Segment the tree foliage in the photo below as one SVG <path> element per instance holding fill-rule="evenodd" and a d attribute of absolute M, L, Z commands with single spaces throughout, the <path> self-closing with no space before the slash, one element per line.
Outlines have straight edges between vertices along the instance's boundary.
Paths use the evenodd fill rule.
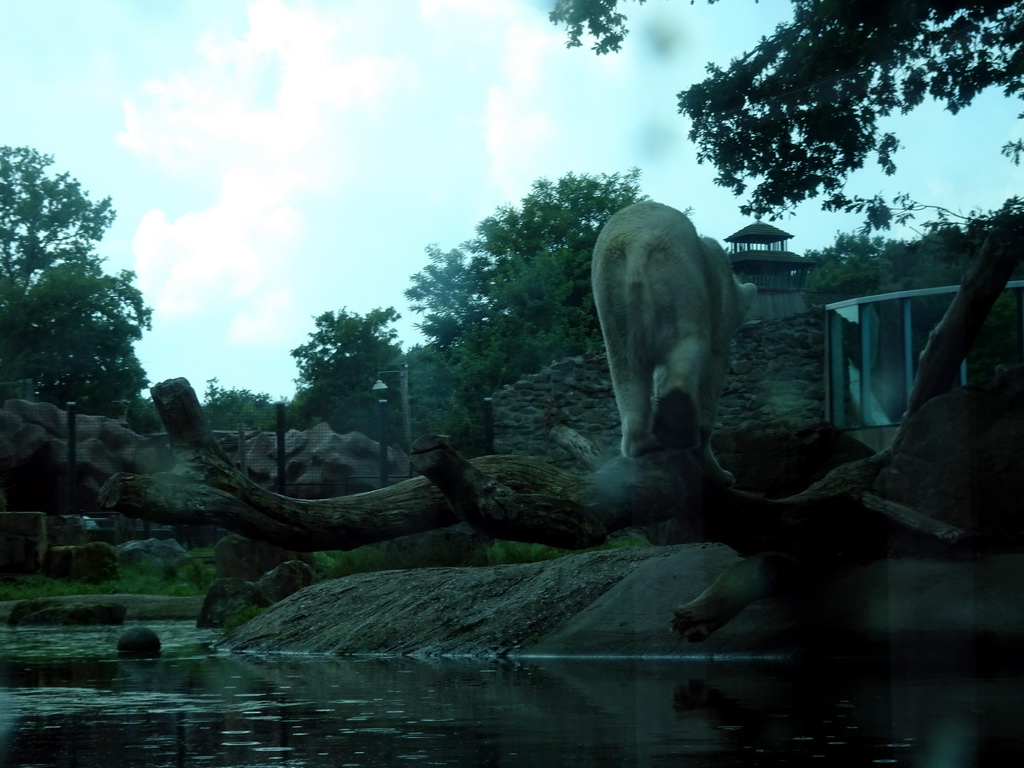
<path fill-rule="evenodd" d="M 893 215 L 892 207 L 878 197 L 868 200 L 848 197 L 843 189 L 847 176 L 873 158 L 889 175 L 896 170 L 895 156 L 901 143 L 895 134 L 878 128 L 883 117 L 912 110 L 928 97 L 940 101 L 954 114 L 970 104 L 982 91 L 996 86 L 1011 98 L 1024 96 L 1024 2 L 925 2 L 921 0 L 887 3 L 832 0 L 792 0 L 793 18 L 759 40 L 754 48 L 725 67 L 712 63 L 707 66 L 708 78 L 679 92 L 679 110 L 692 121 L 690 136 L 698 147 L 698 158 L 716 166 L 718 183 L 747 198 L 741 209 L 747 215 L 774 214 L 821 195 L 824 209 L 864 211 L 872 227 L 887 227 Z M 617 0 L 559 0 L 550 19 L 567 27 L 570 45 L 579 45 L 584 26 L 595 36 L 597 52 L 617 51 L 627 31 Z M 1014 141 L 1003 146 L 1003 153 L 1019 161 L 1024 145 Z"/>
<path fill-rule="evenodd" d="M 818 263 L 807 279 L 807 291 L 814 293 L 827 294 L 831 301 L 897 291 L 953 285 L 960 282 L 966 262 L 959 237 L 951 230 L 934 232 L 918 241 L 908 242 L 863 234 L 838 234 L 833 245 L 805 254 Z"/>
<path fill-rule="evenodd" d="M 214 429 L 236 429 L 240 426 L 274 432 L 276 428 L 276 415 L 275 404 L 270 395 L 263 393 L 255 393 L 247 389 L 229 388 L 221 387 L 217 378 L 208 379 L 203 401 L 203 413 L 209 426 Z"/>
<path fill-rule="evenodd" d="M 462 414 L 480 412 L 482 398 L 491 394 L 495 389 L 560 358 L 596 348 L 601 342 L 590 286 L 590 257 L 601 226 L 616 211 L 643 198 L 639 188 L 639 170 L 626 173 L 595 176 L 569 173 L 556 182 L 540 178 L 518 205 L 503 205 L 476 227 L 476 237 L 447 252 L 435 246 L 427 247 L 429 266 L 412 277 L 412 285 L 405 293 L 414 311 L 424 315 L 418 326 L 429 340 L 428 350 L 450 377 L 455 406 Z M 459 434 L 460 445 L 478 445 L 471 435 Z"/>
<path fill-rule="evenodd" d="M 46 173 L 54 159 L 28 148 L 0 147 L 0 380 L 33 379 L 39 399 L 59 404 L 76 400 L 81 411 L 109 415 L 121 414 L 123 401 L 135 402 L 147 381 L 132 346 L 150 326 L 151 310 L 146 306 L 129 270 L 108 276 L 101 267 L 103 261 L 94 248 L 115 217 L 109 197 L 94 203 L 78 182 L 65 173 L 51 176 Z"/>
<path fill-rule="evenodd" d="M 400 317 L 394 308 L 373 309 L 364 316 L 343 309 L 323 313 L 314 319 L 316 330 L 311 333 L 309 342 L 290 351 L 297 363 L 299 375 L 296 381 L 298 388 L 293 404 L 298 423 L 308 427 L 325 420 L 336 432 L 358 431 L 371 436 L 378 434 L 377 394 L 370 391 L 379 371 L 395 367 L 401 351 L 393 325 Z"/>

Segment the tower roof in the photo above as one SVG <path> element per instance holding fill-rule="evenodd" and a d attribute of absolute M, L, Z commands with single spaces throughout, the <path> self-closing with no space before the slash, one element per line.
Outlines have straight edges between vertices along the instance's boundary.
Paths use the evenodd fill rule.
<path fill-rule="evenodd" d="M 768 243 L 781 241 L 792 237 L 792 235 L 772 225 L 760 221 L 756 221 L 733 234 L 725 238 L 726 242 Z"/>

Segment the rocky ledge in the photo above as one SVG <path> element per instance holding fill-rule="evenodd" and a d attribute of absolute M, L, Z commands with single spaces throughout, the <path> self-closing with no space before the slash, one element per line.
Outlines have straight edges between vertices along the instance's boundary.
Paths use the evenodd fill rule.
<path fill-rule="evenodd" d="M 739 558 L 723 545 L 701 544 L 591 552 L 542 563 L 478 568 L 440 568 L 360 574 L 308 587 L 277 604 L 221 641 L 219 649 L 236 652 L 437 657 L 518 658 L 553 656 L 602 656 L 706 658 L 903 657 L 913 663 L 965 664 L 1019 658 L 1024 644 L 1024 615 L 1020 596 L 1024 591 L 1024 554 L 995 554 L 966 559 L 889 559 L 849 568 L 798 594 L 755 602 L 703 643 L 685 643 L 667 629 L 674 608 L 700 594 L 723 568 Z"/>

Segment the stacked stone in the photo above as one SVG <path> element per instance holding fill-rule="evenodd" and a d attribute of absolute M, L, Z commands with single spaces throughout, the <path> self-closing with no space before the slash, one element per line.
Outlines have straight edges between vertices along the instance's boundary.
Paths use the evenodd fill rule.
<path fill-rule="evenodd" d="M 719 402 L 717 426 L 721 428 L 739 429 L 769 422 L 814 423 L 824 419 L 824 309 L 815 306 L 809 311 L 788 317 L 754 322 L 742 326 L 734 339 L 730 356 L 731 362 Z"/>
<path fill-rule="evenodd" d="M 559 361 L 537 373 L 525 376 L 513 385 L 507 385 L 493 395 L 496 452 L 541 458 L 567 469 L 574 468 L 575 462 L 569 454 L 554 443 L 548 435 L 549 429 L 558 424 L 566 424 L 610 452 L 617 451 L 620 438 L 619 423 L 605 355 L 600 351 Z"/>
<path fill-rule="evenodd" d="M 824 419 L 824 309 L 817 307 L 798 315 L 749 323 L 741 327 L 733 343 L 730 364 L 718 410 L 718 429 L 741 429 L 768 422 L 814 423 Z M 602 351 L 562 360 L 501 389 L 493 395 L 496 452 L 539 457 L 565 469 L 579 469 L 571 457 L 547 436 L 551 427 L 562 423 L 576 430 L 613 455 L 618 449 L 621 432 L 605 355 Z"/>

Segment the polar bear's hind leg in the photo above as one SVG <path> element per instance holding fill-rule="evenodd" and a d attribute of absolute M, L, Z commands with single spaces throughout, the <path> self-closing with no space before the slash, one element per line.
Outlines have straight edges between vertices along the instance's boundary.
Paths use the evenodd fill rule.
<path fill-rule="evenodd" d="M 697 448 L 703 443 L 698 421 L 698 408 L 691 394 L 678 389 L 673 389 L 660 397 L 655 401 L 652 431 L 658 442 L 666 448 L 683 450 Z"/>

